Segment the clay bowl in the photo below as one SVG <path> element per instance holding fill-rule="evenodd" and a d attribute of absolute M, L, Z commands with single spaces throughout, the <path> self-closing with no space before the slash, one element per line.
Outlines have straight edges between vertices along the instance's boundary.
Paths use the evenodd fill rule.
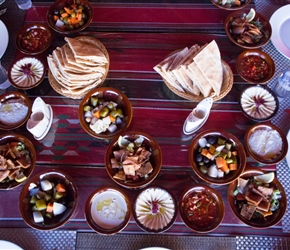
<path fill-rule="evenodd" d="M 221 223 L 224 217 L 225 210 L 223 201 L 221 196 L 218 191 L 205 185 L 197 185 L 186 189 L 181 195 L 179 201 L 179 211 L 181 218 L 187 227 L 196 232 L 201 233 L 205 233 L 210 232 L 216 229 Z M 198 209 L 194 209 L 194 205 L 190 202 L 190 198 L 194 201 L 200 199 L 199 201 L 201 205 Z M 189 207 L 193 209 L 193 211 L 188 211 Z M 213 202 L 209 205 L 208 205 L 207 201 Z M 212 219 L 208 219 L 208 217 L 213 217 Z M 200 198 L 203 196 L 204 198 Z"/>
<path fill-rule="evenodd" d="M 190 146 L 189 153 L 189 160 L 193 170 L 198 177 L 202 180 L 212 185 L 225 185 L 230 183 L 239 177 L 242 172 L 243 172 L 246 165 L 246 156 L 244 148 L 241 142 L 232 134 L 226 131 L 217 129 L 209 129 L 198 134 L 193 140 Z M 216 159 L 224 154 L 225 150 L 228 152 L 231 151 L 229 159 L 232 159 L 232 163 L 224 164 L 224 168 L 219 168 L 225 171 L 218 171 L 221 177 L 215 177 L 217 170 L 211 167 L 213 165 L 217 165 Z M 228 144 L 232 144 L 230 150 L 226 150 L 226 146 L 216 157 L 215 155 L 214 160 L 207 160 L 212 157 L 215 153 L 210 153 L 211 150 L 208 146 L 211 140 L 213 140 L 212 145 L 215 149 L 215 151 L 221 150 L 217 147 L 222 146 L 218 142 L 218 138 L 222 139 Z M 205 140 L 206 138 L 207 146 L 201 148 L 200 140 Z M 228 171 L 226 168 L 234 170 Z M 202 152 L 202 148 L 204 151 Z"/>
<path fill-rule="evenodd" d="M 113 138 L 117 136 L 126 130 L 129 126 L 132 120 L 133 113 L 131 104 L 130 102 L 124 93 L 116 89 L 108 87 L 99 87 L 101 88 L 96 88 L 90 91 L 85 95 L 80 104 L 78 114 L 81 126 L 87 133 L 93 137 L 100 139 L 109 139 Z M 113 109 L 119 109 L 122 111 L 123 117 L 122 116 L 120 124 L 117 119 L 113 122 L 111 122 L 111 126 L 116 125 L 114 132 L 108 128 L 103 132 L 98 130 L 94 131 L 90 126 L 92 119 L 94 110 L 104 105 L 102 103 L 109 103 L 109 102 L 113 102 L 118 105 L 114 108 L 109 108 L 109 114 L 101 118 L 102 121 L 106 116 L 107 118 Z M 88 122 L 87 118 L 88 114 L 87 113 L 87 109 L 90 109 L 89 115 L 91 119 Z M 98 103 L 95 105 L 91 103 L 95 100 L 98 99 Z M 100 100 L 102 100 L 101 104 Z"/>
<path fill-rule="evenodd" d="M 261 31 L 263 35 L 259 40 L 252 43 L 244 43 L 238 42 L 238 38 L 240 38 L 240 34 L 233 34 L 237 32 L 234 32 L 232 24 L 234 19 L 238 18 L 242 18 L 243 16 L 247 14 L 247 12 L 243 9 L 235 11 L 234 11 L 229 14 L 224 21 L 224 28 L 226 33 L 228 37 L 233 43 L 242 48 L 247 49 L 256 49 L 261 47 L 267 44 L 269 41 L 271 37 L 272 32 L 272 28 L 268 20 L 261 14 L 257 12 L 252 22 L 256 22 L 259 21 L 261 26 L 260 32 Z"/>
<path fill-rule="evenodd" d="M 41 53 L 48 49 L 52 42 L 53 37 L 52 36 L 51 31 L 46 25 L 40 24 L 36 23 L 38 24 L 28 24 L 22 27 L 18 32 L 16 36 L 16 46 L 19 51 L 27 55 L 36 55 Z"/>
<path fill-rule="evenodd" d="M 287 139 L 282 130 L 276 126 L 270 123 L 259 123 L 250 127 L 246 132 L 244 138 L 244 143 L 246 151 L 251 158 L 260 163 L 268 165 L 277 164 L 283 160 L 286 156 L 288 149 L 288 144 Z M 261 144 L 260 140 L 264 140 L 267 145 L 267 151 L 260 150 L 254 146 Z M 278 144 L 278 141 L 281 146 L 280 150 L 276 149 L 276 146 L 274 146 L 273 150 L 270 150 L 273 146 Z M 255 133 L 256 140 L 252 137 Z M 254 144 L 251 138 L 253 138 Z M 273 137 L 268 137 L 271 135 Z"/>
<path fill-rule="evenodd" d="M 24 185 L 21 191 L 19 199 L 19 209 L 22 217 L 26 224 L 32 228 L 38 230 L 46 231 L 56 229 L 64 225 L 71 218 L 75 211 L 77 206 L 78 194 L 78 190 L 75 181 L 68 174 L 63 171 L 59 170 L 53 170 L 47 171 L 47 170 L 36 174 L 30 178 L 28 182 Z M 58 207 L 54 205 L 52 213 L 47 212 L 46 208 L 41 211 L 45 214 L 41 216 L 43 216 L 44 220 L 43 222 L 37 222 L 34 220 L 33 211 L 35 205 L 37 208 L 37 204 L 31 204 L 31 201 L 35 199 L 32 197 L 38 197 L 40 191 L 42 191 L 41 194 L 46 193 L 46 197 L 48 195 L 52 196 L 52 200 L 48 201 L 47 199 L 45 202 L 47 204 L 54 201 L 54 203 L 63 204 L 66 208 L 64 212 L 54 207 Z M 53 183 L 53 187 L 47 191 L 44 191 L 40 182 L 47 181 Z M 57 186 L 59 183 L 63 185 L 65 192 L 61 191 L 58 191 Z M 39 200 L 43 197 L 39 197 L 40 199 L 36 198 Z M 59 210 L 58 212 L 55 211 Z"/>
<path fill-rule="evenodd" d="M 227 4 L 223 5 L 219 3 L 219 0 L 211 0 L 212 3 L 219 8 L 226 10 L 232 10 L 230 11 L 237 10 L 247 7 L 246 6 L 252 1 L 250 0 L 242 0 L 240 1 L 240 5 L 231 4 Z"/>
<path fill-rule="evenodd" d="M 274 211 L 272 215 L 267 216 L 266 219 L 259 217 L 253 217 L 249 220 L 244 217 L 240 214 L 240 210 L 239 206 L 240 202 L 237 202 L 236 195 L 235 197 L 235 192 L 237 189 L 238 184 L 238 180 L 236 180 L 229 185 L 228 192 L 228 201 L 231 208 L 236 217 L 245 224 L 252 227 L 260 229 L 272 227 L 273 226 L 280 222 L 286 212 L 287 202 L 286 194 L 281 184 L 275 176 L 273 181 L 269 184 L 271 188 L 272 187 L 279 189 L 281 193 L 281 197 L 279 200 L 279 206 L 278 210 Z M 244 179 L 248 179 L 253 176 L 260 175 L 266 173 L 263 170 L 255 168 L 256 169 L 246 169 L 240 177 Z"/>
<path fill-rule="evenodd" d="M 161 169 L 162 163 L 162 154 L 161 149 L 156 140 L 147 134 L 142 132 L 128 131 L 121 134 L 120 137 L 116 137 L 112 140 L 107 149 L 105 156 L 105 161 L 107 173 L 114 182 L 123 187 L 130 189 L 135 189 L 144 188 L 155 180 L 159 173 Z M 131 175 L 126 175 L 122 169 L 116 168 L 116 164 L 120 164 L 119 160 L 115 152 L 122 152 L 118 150 L 129 151 L 124 147 L 120 147 L 120 138 L 123 138 L 122 141 L 127 140 L 133 143 L 136 139 L 138 140 L 142 140 L 141 146 L 134 146 L 134 157 L 136 154 L 136 150 L 142 147 L 148 152 L 152 153 L 146 161 L 146 163 L 150 163 L 153 169 L 151 172 L 144 176 L 142 175 L 148 172 L 144 172 L 139 175 L 138 172 L 135 172 Z M 145 161 L 144 164 L 145 167 Z"/>
<path fill-rule="evenodd" d="M 133 209 L 133 215 L 136 222 L 139 227 L 143 230 L 147 232 L 154 233 L 159 233 L 164 232 L 172 226 L 176 219 L 178 210 L 177 203 L 173 195 L 167 190 L 163 188 L 156 186 L 151 186 L 140 190 L 134 202 Z"/>
<path fill-rule="evenodd" d="M 59 33 L 67 35 L 78 33 L 88 27 L 92 20 L 93 16 L 93 10 L 91 5 L 89 1 L 85 0 L 57 0 L 49 7 L 46 18 L 47 22 L 51 29 Z M 60 24 L 55 20 L 55 16 L 57 16 L 60 22 L 61 18 L 60 19 L 61 15 L 60 12 L 64 11 L 64 8 L 72 9 L 72 4 L 76 4 L 78 8 L 80 6 L 84 7 L 83 8 L 82 13 L 84 15 L 81 22 L 74 24 L 69 25 L 68 23 L 69 21 L 67 16 L 64 21 L 63 19 Z"/>
<path fill-rule="evenodd" d="M 14 91 L 12 92 L 8 92 L 0 96 L 0 130 L 13 130 L 20 127 L 21 126 L 28 120 L 31 112 L 32 105 L 30 99 L 24 94 L 20 92 Z M 17 116 L 11 114 L 16 114 L 17 111 Z"/>
<path fill-rule="evenodd" d="M 270 81 L 273 77 L 275 72 L 275 64 L 272 58 L 266 53 L 262 51 L 257 49 L 252 49 L 254 50 L 246 50 L 241 53 L 237 58 L 236 63 L 236 68 L 238 73 L 246 82 L 254 84 L 265 84 Z M 259 67 L 265 69 L 262 71 L 258 71 Z M 257 69 L 251 71 L 255 66 L 256 68 Z"/>
<path fill-rule="evenodd" d="M 0 182 L 0 190 L 9 190 L 17 187 L 26 182 L 31 175 L 34 170 L 36 162 L 36 152 L 34 146 L 31 141 L 27 138 L 19 134 L 13 133 L 7 133 L 0 135 L 0 153 L 6 156 L 2 156 L 7 160 L 9 159 L 13 162 L 14 166 L 21 166 L 20 170 L 12 170 L 14 169 L 9 170 L 9 174 L 10 178 L 8 177 Z M 4 174 L 5 170 L 1 170 L 1 175 Z M 7 148 L 7 144 L 9 145 Z"/>
<path fill-rule="evenodd" d="M 112 235 L 118 233 L 124 229 L 127 225 L 130 219 L 131 215 L 131 204 L 129 199 L 125 193 L 120 189 L 107 187 L 103 187 L 96 190 L 91 194 L 87 200 L 85 210 L 85 215 L 87 222 L 92 229 L 98 233 L 104 235 Z M 105 210 L 109 211 L 109 214 L 105 213 Z M 112 211 L 109 210 L 112 209 Z"/>

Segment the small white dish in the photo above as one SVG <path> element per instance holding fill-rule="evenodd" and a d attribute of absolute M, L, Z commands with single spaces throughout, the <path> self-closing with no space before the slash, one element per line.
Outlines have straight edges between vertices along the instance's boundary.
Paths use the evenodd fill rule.
<path fill-rule="evenodd" d="M 0 240 L 0 250 L 23 250 L 22 248 L 15 244 L 11 242 L 3 240 Z"/>
<path fill-rule="evenodd" d="M 211 97 L 209 97 L 204 99 L 200 102 L 198 104 L 192 111 L 188 116 L 184 123 L 183 128 L 183 132 L 185 135 L 189 135 L 193 133 L 202 127 L 207 120 L 209 116 L 211 107 L 212 107 L 213 102 L 213 98 Z"/>
<path fill-rule="evenodd" d="M 290 128 L 287 135 L 288 146 L 289 145 L 287 154 L 286 155 L 286 159 L 289 169 L 290 167 Z"/>
<path fill-rule="evenodd" d="M 7 28 L 4 23 L 0 20 L 0 35 L 1 39 L 0 48 L 0 58 L 2 57 L 6 50 L 8 45 L 9 40 L 9 36 Z"/>
<path fill-rule="evenodd" d="M 271 40 L 275 48 L 283 55 L 287 58 L 290 59 L 290 38 L 289 34 L 290 30 L 290 4 L 283 6 L 274 12 L 270 19 L 270 23 L 272 27 L 272 33 Z"/>
<path fill-rule="evenodd" d="M 35 136 L 33 137 L 37 140 L 41 140 L 46 136 L 50 129 L 52 124 L 53 118 L 53 111 L 50 105 L 48 103 L 47 105 L 49 112 L 49 122 L 43 134 L 40 136 L 39 137 Z"/>

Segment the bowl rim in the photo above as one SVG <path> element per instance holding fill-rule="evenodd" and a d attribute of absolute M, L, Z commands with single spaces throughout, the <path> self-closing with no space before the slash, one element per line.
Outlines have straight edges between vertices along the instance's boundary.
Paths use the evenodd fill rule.
<path fill-rule="evenodd" d="M 46 14 L 46 22 L 51 29 L 56 32 L 65 35 L 70 35 L 75 34 L 85 29 L 89 26 L 93 19 L 93 9 L 91 3 L 87 0 L 82 0 L 88 8 L 88 13 L 90 13 L 89 17 L 86 23 L 82 26 L 76 29 L 72 30 L 63 30 L 59 29 L 53 25 L 52 24 L 50 20 L 50 13 L 56 8 L 54 7 L 60 3 L 72 2 L 72 0 L 55 0 L 49 7 Z"/>
<path fill-rule="evenodd" d="M 134 219 L 136 223 L 143 231 L 151 233 L 161 233 L 166 231 L 170 229 L 173 225 L 176 220 L 178 212 L 178 204 L 176 199 L 172 192 L 172 191 L 158 185 L 152 185 L 154 186 L 149 186 L 143 189 L 139 190 L 137 194 L 134 199 L 132 212 Z M 156 230 L 152 229 L 152 230 L 146 227 L 138 220 L 136 212 L 136 203 L 140 195 L 148 190 L 149 189 L 160 189 L 164 191 L 170 195 L 174 204 L 175 209 L 174 212 L 172 219 L 164 228 Z"/>
<path fill-rule="evenodd" d="M 248 118 L 255 121 L 259 122 L 263 122 L 271 120 L 277 113 L 279 109 L 279 105 L 280 106 L 278 98 L 274 92 L 270 88 L 265 85 L 261 85 L 257 84 L 259 85 L 251 85 L 242 90 L 239 97 L 238 102 L 240 108 L 244 115 Z M 245 92 L 247 90 L 250 88 L 256 88 L 254 87 L 261 88 L 262 88 L 269 92 L 273 97 L 276 103 L 276 107 L 272 114 L 271 115 L 267 117 L 262 119 L 258 119 L 251 116 L 244 110 L 242 106 L 241 101 L 242 96 Z"/>
<path fill-rule="evenodd" d="M 225 207 L 222 196 L 221 195 L 216 189 L 212 188 L 207 185 L 201 184 L 192 184 L 192 185 L 184 190 L 180 196 L 178 205 L 180 217 L 187 227 L 193 231 L 200 233 L 207 233 L 212 231 L 219 227 L 223 220 L 225 215 Z M 188 223 L 186 218 L 184 214 L 184 210 L 182 207 L 182 202 L 185 197 L 195 190 L 200 191 L 198 190 L 204 191 L 208 191 L 215 199 L 218 203 L 221 216 L 219 218 L 213 228 L 208 229 L 204 230 L 195 228 L 191 223 Z"/>
<path fill-rule="evenodd" d="M 274 76 L 276 68 L 274 61 L 270 55 L 263 51 L 258 49 L 247 49 L 245 50 L 239 54 L 236 60 L 236 68 L 237 72 L 242 79 L 249 83 L 254 84 L 265 84 L 271 80 Z M 268 76 L 261 81 L 251 80 L 253 79 L 248 78 L 241 73 L 240 65 L 241 61 L 244 57 L 251 56 L 253 56 L 251 55 L 258 56 L 265 60 L 268 65 L 270 69 L 270 72 Z M 267 62 L 270 61 L 270 63 Z"/>
<path fill-rule="evenodd" d="M 28 177 L 23 182 L 19 182 L 13 181 L 14 185 L 9 185 L 9 187 L 5 188 L 4 189 L 0 183 L 0 190 L 10 190 L 15 188 L 19 186 L 28 182 L 30 177 L 34 171 L 35 170 L 36 162 L 36 151 L 33 143 L 26 137 L 20 134 L 11 132 L 7 132 L 3 134 L 1 134 L 0 138 L 0 142 L 3 140 L 13 140 L 17 138 L 18 138 L 18 141 L 20 141 L 30 148 L 29 152 L 30 154 L 31 160 L 31 164 L 29 174 L 25 177 Z"/>
<path fill-rule="evenodd" d="M 120 135 L 122 133 L 130 126 L 133 116 L 133 109 L 130 101 L 128 97 L 121 91 L 117 89 L 110 87 L 97 87 L 97 88 L 90 90 L 83 98 L 79 106 L 78 112 L 78 116 L 81 126 L 86 133 L 95 138 L 100 139 L 110 139 Z M 119 129 L 112 133 L 104 134 L 106 133 L 97 134 L 88 127 L 88 125 L 83 118 L 84 110 L 83 112 L 83 107 L 87 102 L 92 95 L 102 92 L 107 92 L 105 91 L 109 91 L 120 96 L 117 98 L 121 98 L 123 103 L 126 105 L 126 109 L 129 111 L 127 115 L 128 118 L 125 123 L 123 128 Z"/>
<path fill-rule="evenodd" d="M 248 128 L 244 136 L 244 141 L 245 149 L 247 153 L 251 158 L 259 163 L 265 164 L 266 165 L 277 164 L 283 160 L 286 156 L 289 147 L 287 139 L 285 135 L 282 130 L 278 127 L 270 123 L 266 123 L 262 122 L 264 123 L 258 123 L 253 125 Z M 282 140 L 282 152 L 279 156 L 272 160 L 266 160 L 252 152 L 248 143 L 248 139 L 251 133 L 256 130 L 263 129 L 268 129 L 276 130 L 279 134 Z"/>
<path fill-rule="evenodd" d="M 257 19 L 255 18 L 261 19 L 262 22 L 266 23 L 269 29 L 268 31 L 269 33 L 269 37 L 262 42 L 251 46 L 249 45 L 243 45 L 234 40 L 228 29 L 229 25 L 229 22 L 232 17 L 241 16 L 239 15 L 245 14 L 245 11 L 243 9 L 239 9 L 232 12 L 225 18 L 224 23 L 224 29 L 227 35 L 231 42 L 233 42 L 233 43 L 241 48 L 246 49 L 258 49 L 267 44 L 270 40 L 272 32 L 272 28 L 270 23 L 268 19 L 262 14 L 256 11 L 256 14 L 254 20 Z"/>
<path fill-rule="evenodd" d="M 216 2 L 214 1 L 216 0 L 211 0 L 212 3 L 216 6 L 224 10 L 230 10 L 230 11 L 242 9 L 246 7 L 246 6 L 250 4 L 251 0 L 248 0 L 243 4 L 239 6 L 233 7 L 224 7 L 224 6 L 219 4 Z"/>
<path fill-rule="evenodd" d="M 45 51 L 49 48 L 51 44 L 53 39 L 53 35 L 50 28 L 46 25 L 41 23 L 30 23 L 32 24 L 27 24 L 22 27 L 17 33 L 15 39 L 16 48 L 21 52 L 26 55 L 31 55 L 31 56 L 43 53 Z M 34 51 L 29 51 L 24 49 L 21 45 L 20 41 L 23 35 L 24 34 L 29 31 L 37 28 L 39 28 L 48 32 L 49 36 L 49 41 L 43 49 Z"/>
<path fill-rule="evenodd" d="M 229 185 L 228 190 L 228 200 L 227 198 L 230 207 L 232 211 L 239 220 L 243 223 L 249 226 L 260 229 L 268 228 L 273 226 L 279 223 L 283 217 L 286 211 L 287 205 L 287 199 L 285 191 L 282 185 L 279 181 L 275 175 L 274 181 L 275 179 L 275 184 L 284 195 L 286 201 L 280 213 L 277 221 L 273 224 L 269 224 L 265 226 L 258 224 L 254 223 L 249 220 L 244 219 L 238 212 L 235 208 L 234 204 L 233 203 L 234 199 L 235 199 L 232 191 L 237 185 L 237 180 L 236 180 Z M 253 176 L 255 175 L 267 173 L 268 172 L 261 169 L 255 168 L 247 168 L 241 175 L 240 177 L 243 177 L 244 175 L 249 176 L 247 175 Z"/>
<path fill-rule="evenodd" d="M 14 60 L 10 65 L 7 72 L 8 74 L 8 78 L 11 85 L 17 89 L 22 90 L 27 90 L 32 89 L 36 87 L 41 84 L 44 79 L 46 75 L 47 69 L 46 63 L 44 61 L 40 56 L 36 55 L 25 55 L 20 57 L 19 57 Z M 14 82 L 11 76 L 11 73 L 12 69 L 17 62 L 26 58 L 32 58 L 38 60 L 43 66 L 43 73 L 40 79 L 36 83 L 31 86 L 27 87 L 23 87 L 16 84 Z"/>
<path fill-rule="evenodd" d="M 100 187 L 94 190 L 89 196 L 86 202 L 85 207 L 85 217 L 88 224 L 91 228 L 93 230 L 98 233 L 102 235 L 113 235 L 118 233 L 124 229 L 128 224 L 130 220 L 132 212 L 132 208 L 130 200 L 124 191 L 116 187 L 113 187 L 109 186 L 107 187 Z M 115 192 L 117 193 L 122 196 L 122 197 L 125 201 L 127 206 L 127 210 L 126 215 L 123 222 L 117 226 L 111 229 L 107 229 L 103 228 L 93 221 L 91 214 L 91 207 L 92 203 L 96 196 L 97 196 L 102 193 L 106 192 L 107 191 Z"/>
<path fill-rule="evenodd" d="M 197 135 L 195 137 L 192 141 L 190 145 L 189 152 L 189 158 L 190 164 L 195 174 L 202 180 L 212 185 L 226 185 L 232 182 L 237 179 L 244 170 L 246 166 L 246 153 L 242 144 L 240 140 L 235 136 L 233 134 L 222 129 L 208 129 L 201 132 Z M 239 154 L 239 159 L 240 165 L 235 175 L 234 175 L 226 181 L 222 178 L 216 178 L 210 177 L 201 173 L 198 169 L 194 167 L 196 165 L 194 159 L 194 155 L 195 147 L 198 142 L 199 139 L 206 136 L 211 135 L 211 134 L 215 134 L 220 135 L 229 139 L 232 141 L 236 144 L 240 144 L 240 148 L 241 154 Z"/>
<path fill-rule="evenodd" d="M 24 120 L 19 123 L 15 124 L 14 126 L 12 125 L 7 125 L 0 123 L 0 130 L 3 130 L 10 131 L 20 127 L 26 123 L 30 116 L 32 108 L 32 104 L 30 99 L 28 96 L 21 92 L 15 91 L 10 91 L 0 95 L 0 103 L 5 100 L 5 101 L 9 99 L 10 98 L 20 98 L 24 100 L 28 107 L 28 111 L 26 116 Z"/>
<path fill-rule="evenodd" d="M 57 229 L 61 227 L 67 223 L 74 214 L 75 214 L 78 203 L 78 188 L 76 183 L 72 177 L 64 171 L 59 169 L 50 169 L 49 171 L 47 170 L 43 170 L 34 175 L 26 182 L 21 191 L 19 196 L 18 205 L 20 213 L 25 223 L 32 228 L 37 230 L 44 231 L 52 230 Z M 67 180 L 69 180 L 71 186 L 74 191 L 72 197 L 73 195 L 74 202 L 73 206 L 67 216 L 64 220 L 53 225 L 47 226 L 42 226 L 42 224 L 38 224 L 33 222 L 29 220 L 28 219 L 26 215 L 27 213 L 21 209 L 21 204 L 25 203 L 25 198 L 26 200 L 29 195 L 29 194 L 28 190 L 25 196 L 24 191 L 29 189 L 29 185 L 33 182 L 40 181 L 43 177 L 51 175 L 52 174 L 54 174 L 63 177 Z"/>
<path fill-rule="evenodd" d="M 114 147 L 117 143 L 118 141 L 118 137 L 116 137 L 111 141 L 106 150 L 104 159 L 106 170 L 110 178 L 117 184 L 128 189 L 140 189 L 145 187 L 152 183 L 158 176 L 162 167 L 162 151 L 160 146 L 156 140 L 150 135 L 146 133 L 139 131 L 126 131 L 122 133 L 118 136 L 133 136 L 138 135 L 143 137 L 149 141 L 154 143 L 153 144 L 155 149 L 154 151 L 158 150 L 159 157 L 157 158 L 157 162 L 155 167 L 155 169 L 153 165 L 153 171 L 147 179 L 139 182 L 128 183 L 124 183 L 124 181 L 122 181 L 115 179 L 109 170 L 110 167 L 111 169 L 111 164 L 110 162 L 112 151 Z"/>

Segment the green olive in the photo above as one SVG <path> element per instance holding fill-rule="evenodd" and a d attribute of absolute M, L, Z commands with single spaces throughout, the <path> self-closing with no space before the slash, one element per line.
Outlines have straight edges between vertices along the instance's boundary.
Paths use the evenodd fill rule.
<path fill-rule="evenodd" d="M 104 118 L 105 117 L 109 114 L 109 109 L 107 106 L 103 108 L 100 112 L 100 116 Z"/>
<path fill-rule="evenodd" d="M 91 111 L 92 109 L 92 107 L 88 105 L 85 105 L 83 109 L 86 113 L 86 111 Z"/>
<path fill-rule="evenodd" d="M 200 167 L 200 171 L 204 174 L 207 174 L 208 170 L 208 168 L 207 167 L 203 165 L 203 166 Z"/>

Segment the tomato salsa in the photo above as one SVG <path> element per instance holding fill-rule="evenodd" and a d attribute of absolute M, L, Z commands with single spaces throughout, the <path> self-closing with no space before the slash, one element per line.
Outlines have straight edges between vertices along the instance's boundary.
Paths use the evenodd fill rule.
<path fill-rule="evenodd" d="M 46 49 L 45 48 L 49 42 L 50 38 L 50 33 L 47 31 L 41 28 L 35 28 L 26 32 L 22 37 L 20 42 L 22 47 L 24 50 L 33 52 L 36 51 L 40 51 L 44 49 Z"/>
<path fill-rule="evenodd" d="M 218 206 L 217 202 L 214 198 L 209 192 L 205 191 L 194 191 L 186 196 L 182 203 L 182 207 L 184 208 L 185 214 L 188 220 L 193 223 L 196 227 L 201 227 L 206 228 L 213 224 L 216 220 L 218 217 Z"/>
<path fill-rule="evenodd" d="M 259 56 L 255 55 L 248 55 L 250 56 L 245 56 L 241 61 L 241 74 L 246 78 L 256 81 L 265 79 L 269 75 L 270 71 L 269 66 L 265 60 Z"/>

